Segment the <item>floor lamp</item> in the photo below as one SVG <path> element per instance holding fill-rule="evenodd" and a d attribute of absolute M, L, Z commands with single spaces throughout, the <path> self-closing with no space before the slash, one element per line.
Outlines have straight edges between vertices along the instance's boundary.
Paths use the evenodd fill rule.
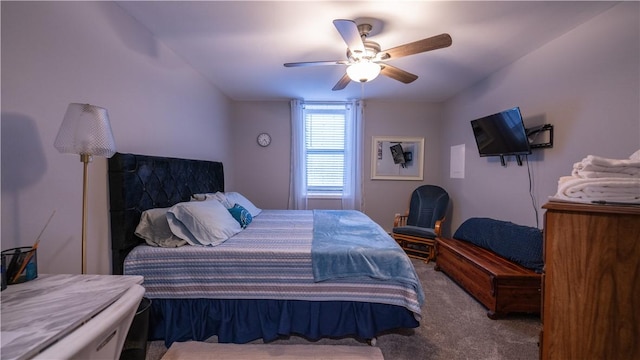
<path fill-rule="evenodd" d="M 87 193 L 88 165 L 94 155 L 110 158 L 116 152 L 115 143 L 111 129 L 107 109 L 88 104 L 72 103 L 69 104 L 53 146 L 61 153 L 80 154 L 80 160 L 83 164 L 82 236 L 82 274 L 86 274 L 86 239 L 87 217 Z"/>

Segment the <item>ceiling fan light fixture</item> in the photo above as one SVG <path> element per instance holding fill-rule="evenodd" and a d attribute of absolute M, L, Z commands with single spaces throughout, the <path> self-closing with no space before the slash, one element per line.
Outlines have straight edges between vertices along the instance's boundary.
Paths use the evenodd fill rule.
<path fill-rule="evenodd" d="M 380 74 L 381 68 L 378 64 L 368 61 L 363 61 L 352 64 L 348 67 L 346 71 L 350 79 L 357 82 L 366 82 L 370 81 L 374 79 Z"/>

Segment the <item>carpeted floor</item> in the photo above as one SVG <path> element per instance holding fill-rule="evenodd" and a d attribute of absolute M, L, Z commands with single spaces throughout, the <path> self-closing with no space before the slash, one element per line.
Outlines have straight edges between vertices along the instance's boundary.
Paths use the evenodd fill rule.
<path fill-rule="evenodd" d="M 486 315 L 486 309 L 441 272 L 434 271 L 433 263 L 427 264 L 417 260 L 412 260 L 423 285 L 426 301 L 422 308 L 423 317 L 420 327 L 413 329 L 406 329 L 381 335 L 377 339 L 376 346 L 380 348 L 386 360 L 417 360 L 440 359 L 452 360 L 459 359 L 496 360 L 500 359 L 519 360 L 535 360 L 539 358 L 538 342 L 541 325 L 539 316 L 515 315 L 499 320 L 491 320 Z M 292 336 L 288 338 L 274 341 L 269 344 L 308 344 L 370 346 L 366 343 L 349 338 L 343 339 L 323 339 L 311 342 L 299 337 Z M 159 360 L 167 350 L 162 341 L 154 341 L 149 343 L 146 360 Z M 214 337 L 207 342 L 217 342 Z M 252 343 L 262 343 L 261 339 Z"/>

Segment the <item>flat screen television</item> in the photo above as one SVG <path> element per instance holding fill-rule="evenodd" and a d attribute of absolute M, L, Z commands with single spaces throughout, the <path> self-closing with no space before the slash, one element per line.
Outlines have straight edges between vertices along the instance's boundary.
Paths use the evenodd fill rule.
<path fill-rule="evenodd" d="M 493 156 L 500 156 L 503 166 L 505 165 L 504 156 L 511 155 L 515 155 L 519 165 L 521 165 L 521 160 L 520 155 L 524 155 L 531 154 L 531 149 L 528 138 L 519 107 L 515 107 L 501 112 L 470 121 L 479 153 L 480 157 Z"/>

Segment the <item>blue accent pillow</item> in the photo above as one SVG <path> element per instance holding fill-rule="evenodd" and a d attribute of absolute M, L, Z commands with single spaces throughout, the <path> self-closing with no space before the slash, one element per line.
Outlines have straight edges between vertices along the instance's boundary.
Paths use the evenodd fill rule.
<path fill-rule="evenodd" d="M 525 267 L 541 273 L 544 265 L 542 256 L 543 240 L 543 235 L 542 231 L 534 227 L 519 225 L 510 222 L 486 218 L 471 218 L 464 221 L 456 231 L 453 237 L 457 239 L 469 242 L 498 254 Z"/>
<path fill-rule="evenodd" d="M 228 209 L 228 210 L 236 221 L 239 223 L 242 229 L 246 228 L 252 221 L 252 215 L 247 209 L 240 205 L 236 203 L 233 207 Z"/>

